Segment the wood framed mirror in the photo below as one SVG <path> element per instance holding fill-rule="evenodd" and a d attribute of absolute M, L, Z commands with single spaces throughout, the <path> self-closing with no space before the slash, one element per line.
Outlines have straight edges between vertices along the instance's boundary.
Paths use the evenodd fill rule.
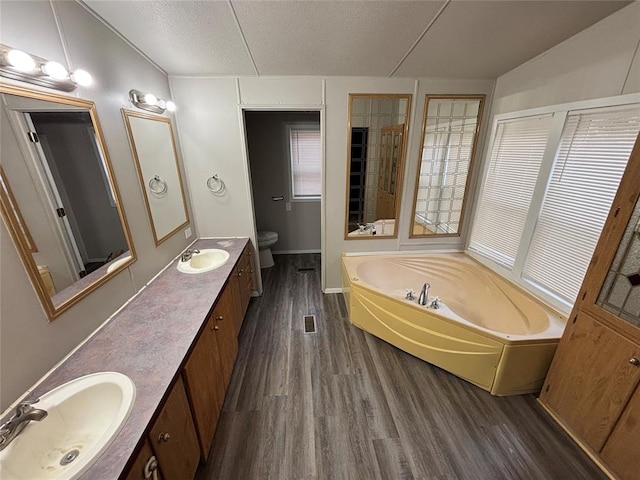
<path fill-rule="evenodd" d="M 409 238 L 430 237 L 435 235 L 444 236 L 460 236 L 465 213 L 467 194 L 473 166 L 485 99 L 485 95 L 426 95 L 421 142 L 421 157 L 416 174 L 416 180 Z"/>
<path fill-rule="evenodd" d="M 0 206 L 3 219 L 48 319 L 53 319 L 135 261 L 136 255 L 94 104 L 90 101 L 0 83 L 0 95 L 2 99 L 1 130 Z"/>
<path fill-rule="evenodd" d="M 408 128 L 412 98 L 412 94 L 349 94 L 348 144 L 347 155 L 347 198 L 345 226 L 345 240 L 352 240 L 388 238 L 396 238 L 398 233 L 397 221 L 401 203 Z"/>
<path fill-rule="evenodd" d="M 189 219 L 183 185 L 179 167 L 171 120 L 167 118 L 123 109 L 122 113 L 127 130 L 141 188 L 144 194 L 145 204 L 156 247 L 189 223 Z"/>

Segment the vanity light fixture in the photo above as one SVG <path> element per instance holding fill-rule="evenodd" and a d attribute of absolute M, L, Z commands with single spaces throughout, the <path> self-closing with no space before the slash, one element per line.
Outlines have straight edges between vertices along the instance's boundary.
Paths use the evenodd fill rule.
<path fill-rule="evenodd" d="M 160 114 L 165 112 L 165 110 L 172 112 L 176 109 L 174 102 L 157 98 L 153 93 L 146 93 L 138 90 L 132 89 L 129 93 L 130 100 L 133 105 L 141 109 Z"/>
<path fill-rule="evenodd" d="M 5 45 L 0 43 L 0 76 L 41 86 L 69 92 L 75 90 L 78 85 L 87 86 L 92 83 L 92 77 L 88 72 L 81 70 L 70 72 L 60 63 L 48 60 Z"/>

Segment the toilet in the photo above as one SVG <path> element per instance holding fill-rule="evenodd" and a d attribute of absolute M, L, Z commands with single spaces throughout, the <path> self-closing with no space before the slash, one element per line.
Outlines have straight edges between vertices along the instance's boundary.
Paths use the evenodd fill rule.
<path fill-rule="evenodd" d="M 276 232 L 266 231 L 258 231 L 257 237 L 258 237 L 259 258 L 260 262 L 260 268 L 268 268 L 273 266 L 274 262 L 270 246 L 271 248 L 278 240 L 278 235 Z"/>

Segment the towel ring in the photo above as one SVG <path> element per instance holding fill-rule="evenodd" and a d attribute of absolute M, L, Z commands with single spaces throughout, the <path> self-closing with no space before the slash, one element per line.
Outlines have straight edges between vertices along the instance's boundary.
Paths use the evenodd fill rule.
<path fill-rule="evenodd" d="M 166 181 L 159 176 L 160 175 L 155 175 L 148 183 L 150 191 L 157 195 L 162 195 L 166 193 L 168 188 Z"/>
<path fill-rule="evenodd" d="M 207 183 L 207 187 L 212 193 L 217 194 L 222 193 L 225 189 L 225 184 L 223 180 L 218 177 L 217 173 L 208 178 Z"/>

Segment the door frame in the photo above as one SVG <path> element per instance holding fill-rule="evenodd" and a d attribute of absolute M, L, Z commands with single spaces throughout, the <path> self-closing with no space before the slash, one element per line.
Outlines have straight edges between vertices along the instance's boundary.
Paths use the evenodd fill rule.
<path fill-rule="evenodd" d="M 252 231 L 251 238 L 257 250 L 258 247 L 257 238 L 257 228 L 255 214 L 255 207 L 253 199 L 253 188 L 251 177 L 245 116 L 245 111 L 282 112 L 290 111 L 295 112 L 302 111 L 319 112 L 320 116 L 321 153 L 321 182 L 322 192 L 320 201 L 321 205 L 321 288 L 324 293 L 326 286 L 326 269 L 325 265 L 326 245 L 326 233 L 325 229 L 326 207 L 325 197 L 326 189 L 326 151 L 325 128 L 326 116 L 324 100 L 322 104 L 304 105 L 262 105 L 242 104 L 238 105 L 238 110 L 243 156 L 245 179 L 249 187 L 247 191 L 248 201 L 252 215 Z M 256 276 L 256 290 L 260 296 L 263 292 L 262 279 L 261 274 Z M 258 262 L 258 256 L 254 256 L 254 262 Z M 259 265 L 255 265 L 259 271 Z"/>

